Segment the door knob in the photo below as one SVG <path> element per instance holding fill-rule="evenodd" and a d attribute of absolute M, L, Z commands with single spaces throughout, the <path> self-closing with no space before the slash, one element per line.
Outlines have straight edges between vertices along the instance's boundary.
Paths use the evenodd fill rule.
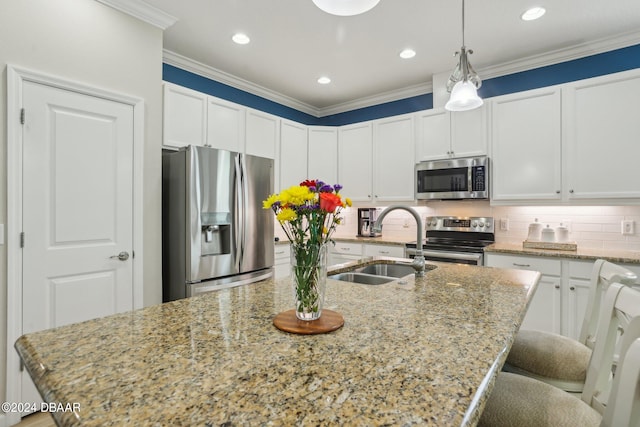
<path fill-rule="evenodd" d="M 125 261 L 128 260 L 129 256 L 128 252 L 124 251 L 123 251 L 116 255 L 111 256 L 108 258 L 114 259 L 116 258 L 121 261 Z"/>

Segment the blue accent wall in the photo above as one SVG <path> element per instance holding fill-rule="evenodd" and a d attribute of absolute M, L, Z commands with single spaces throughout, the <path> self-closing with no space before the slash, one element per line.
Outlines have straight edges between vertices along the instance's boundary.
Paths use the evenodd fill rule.
<path fill-rule="evenodd" d="M 163 80 L 262 111 L 308 125 L 339 126 L 433 108 L 433 94 L 426 94 L 318 118 L 283 105 L 167 64 L 163 64 Z M 632 46 L 543 67 L 485 80 L 479 91 L 481 97 L 486 98 L 569 82 L 623 71 L 640 68 L 640 45 Z"/>

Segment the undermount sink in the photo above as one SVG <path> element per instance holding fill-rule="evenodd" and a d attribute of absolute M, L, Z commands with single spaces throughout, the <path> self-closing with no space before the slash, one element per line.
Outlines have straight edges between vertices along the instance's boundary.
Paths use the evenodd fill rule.
<path fill-rule="evenodd" d="M 353 270 L 328 276 L 330 279 L 370 285 L 379 285 L 391 282 L 398 279 L 414 274 L 415 270 L 409 265 L 401 264 L 377 263 L 368 265 Z M 437 268 L 432 265 L 427 265 L 425 269 L 427 271 Z"/>
<path fill-rule="evenodd" d="M 369 274 L 365 274 L 356 272 L 346 272 L 328 276 L 328 278 L 336 280 L 344 281 L 362 284 L 373 285 L 379 285 L 391 282 L 396 279 L 392 277 L 377 276 Z"/>
<path fill-rule="evenodd" d="M 415 271 L 412 267 L 408 265 L 396 264 L 373 264 L 354 270 L 357 272 L 376 275 L 377 276 L 385 276 L 389 277 L 398 278 L 406 276 L 415 273 Z"/>

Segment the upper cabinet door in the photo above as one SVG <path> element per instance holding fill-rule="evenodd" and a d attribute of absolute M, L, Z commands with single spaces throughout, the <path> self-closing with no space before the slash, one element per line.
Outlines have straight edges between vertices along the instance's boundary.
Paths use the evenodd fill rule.
<path fill-rule="evenodd" d="M 640 159 L 640 117 L 638 103 L 640 96 L 640 72 L 636 70 L 580 81 L 566 86 L 564 94 L 566 137 L 566 172 L 568 196 L 571 199 L 586 198 L 640 198 L 640 185 L 638 175 L 638 159 Z"/>
<path fill-rule="evenodd" d="M 469 111 L 451 112 L 451 155 L 456 158 L 478 156 L 486 155 L 487 151 L 487 105 L 484 105 L 479 108 Z"/>
<path fill-rule="evenodd" d="M 433 160 L 447 158 L 451 157 L 451 116 L 449 112 L 443 108 L 423 111 L 416 114 L 417 153 L 416 162 Z"/>
<path fill-rule="evenodd" d="M 247 109 L 246 116 L 246 141 L 245 150 L 246 154 L 273 159 L 275 158 L 276 146 L 279 139 L 279 118 L 275 116 L 255 110 Z"/>
<path fill-rule="evenodd" d="M 374 121 L 373 137 L 374 143 L 374 201 L 411 201 L 415 199 L 414 179 L 415 161 L 415 143 L 413 115 L 405 115 Z"/>
<path fill-rule="evenodd" d="M 213 97 L 208 97 L 208 122 L 207 145 L 215 148 L 238 152 L 242 152 L 244 147 L 245 112 L 245 108 L 237 104 Z"/>
<path fill-rule="evenodd" d="M 177 148 L 190 145 L 202 146 L 206 145 L 207 126 L 207 95 L 179 86 L 168 83 L 164 83 L 163 118 L 163 145 L 169 147 Z"/>
<path fill-rule="evenodd" d="M 308 136 L 308 169 L 309 179 L 319 179 L 330 185 L 338 183 L 337 158 L 337 127 L 310 126 Z"/>
<path fill-rule="evenodd" d="M 307 126 L 287 120 L 282 120 L 281 125 L 279 154 L 276 166 L 279 172 L 279 180 L 276 175 L 276 183 L 280 182 L 276 191 L 280 191 L 294 185 L 297 185 L 308 178 L 307 159 L 308 155 L 307 140 Z"/>
<path fill-rule="evenodd" d="M 354 201 L 372 201 L 372 167 L 373 157 L 372 130 L 371 121 L 354 125 L 344 126 L 339 129 L 338 140 L 338 177 L 340 184 L 345 187 L 345 193 Z"/>
<path fill-rule="evenodd" d="M 561 110 L 560 88 L 551 87 L 499 97 L 492 100 L 492 200 L 559 200 L 561 196 Z"/>

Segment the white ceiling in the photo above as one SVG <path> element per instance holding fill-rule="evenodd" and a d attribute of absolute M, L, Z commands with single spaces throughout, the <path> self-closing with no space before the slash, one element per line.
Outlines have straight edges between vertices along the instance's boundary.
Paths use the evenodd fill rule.
<path fill-rule="evenodd" d="M 164 32 L 165 61 L 315 115 L 321 116 L 390 100 L 431 92 L 432 75 L 453 70 L 457 60 L 452 55 L 461 47 L 461 0 L 383 0 L 371 11 L 358 16 L 338 17 L 322 12 L 309 0 L 143 0 L 149 4 L 179 19 Z M 612 49 L 640 43 L 640 0 L 466 0 L 466 46 L 474 51 L 469 60 L 482 79 Z M 520 19 L 521 12 L 532 6 L 544 6 L 548 13 L 537 21 L 525 22 Z M 235 32 L 244 32 L 252 39 L 249 45 L 238 45 L 230 40 Z M 408 46 L 418 53 L 412 60 L 399 59 L 399 52 Z M 333 79 L 330 85 L 320 85 L 316 81 L 323 74 Z"/>

